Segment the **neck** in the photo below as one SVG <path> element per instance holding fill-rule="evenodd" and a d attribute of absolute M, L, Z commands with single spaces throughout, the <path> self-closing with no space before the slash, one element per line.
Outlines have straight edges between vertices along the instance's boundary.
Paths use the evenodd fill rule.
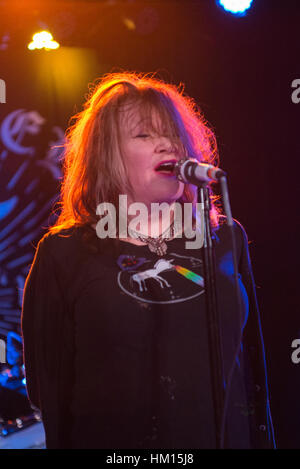
<path fill-rule="evenodd" d="M 143 209 L 142 206 L 140 211 L 138 208 L 135 214 L 127 213 L 128 225 L 128 231 L 132 230 L 142 236 L 155 238 L 167 232 L 169 228 L 172 224 L 174 219 L 174 213 L 175 201 L 166 204 L 165 209 L 159 210 L 154 205 L 154 207 L 150 204 L 143 204 Z"/>

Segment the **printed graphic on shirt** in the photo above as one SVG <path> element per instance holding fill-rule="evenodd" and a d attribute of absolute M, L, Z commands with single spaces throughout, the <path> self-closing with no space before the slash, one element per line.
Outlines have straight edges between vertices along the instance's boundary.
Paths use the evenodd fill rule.
<path fill-rule="evenodd" d="M 138 300 L 149 303 L 159 303 L 161 304 L 183 302 L 194 298 L 204 293 L 204 282 L 202 260 L 196 257 L 180 255 L 176 253 L 169 253 L 159 260 L 141 258 L 131 255 L 120 255 L 117 262 L 121 270 L 117 279 L 120 289 L 128 295 Z"/>

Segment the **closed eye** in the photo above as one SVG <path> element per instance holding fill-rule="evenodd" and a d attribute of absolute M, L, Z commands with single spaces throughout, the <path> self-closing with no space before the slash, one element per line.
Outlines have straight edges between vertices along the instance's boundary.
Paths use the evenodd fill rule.
<path fill-rule="evenodd" d="M 139 134 L 134 137 L 136 138 L 145 138 L 149 137 L 149 134 Z"/>

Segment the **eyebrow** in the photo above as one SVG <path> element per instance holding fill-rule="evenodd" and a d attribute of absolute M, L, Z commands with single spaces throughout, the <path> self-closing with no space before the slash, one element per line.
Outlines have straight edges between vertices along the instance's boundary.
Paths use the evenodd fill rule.
<path fill-rule="evenodd" d="M 135 134 L 135 133 L 147 130 L 153 131 L 157 133 L 165 133 L 169 127 L 163 121 L 159 115 L 158 117 L 159 121 L 156 126 L 153 121 L 154 115 L 144 115 L 137 109 L 132 109 L 124 109 L 121 118 L 124 124 L 126 131 L 131 135 Z"/>
<path fill-rule="evenodd" d="M 153 129 L 153 126 L 148 122 L 144 119 L 140 119 L 139 121 L 133 124 L 129 122 L 128 123 L 127 128 L 130 134 L 134 134 L 138 132 L 144 131 L 149 129 Z"/>

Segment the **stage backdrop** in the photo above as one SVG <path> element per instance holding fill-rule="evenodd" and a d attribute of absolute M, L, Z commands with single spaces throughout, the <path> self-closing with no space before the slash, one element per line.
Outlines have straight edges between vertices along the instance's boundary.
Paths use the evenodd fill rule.
<path fill-rule="evenodd" d="M 33 258 L 34 248 L 45 230 L 54 221 L 53 214 L 61 180 L 61 164 L 62 146 L 64 142 L 64 132 L 70 117 L 76 110 L 76 102 L 80 108 L 89 81 L 99 73 L 99 67 L 92 51 L 87 49 L 63 48 L 52 55 L 44 51 L 33 54 L 28 51 L 14 55 L 14 62 L 10 54 L 1 57 L 1 74 L 6 83 L 7 103 L 0 106 L 0 285 L 0 336 L 5 338 L 8 331 L 20 332 L 20 312 L 24 282 Z"/>

